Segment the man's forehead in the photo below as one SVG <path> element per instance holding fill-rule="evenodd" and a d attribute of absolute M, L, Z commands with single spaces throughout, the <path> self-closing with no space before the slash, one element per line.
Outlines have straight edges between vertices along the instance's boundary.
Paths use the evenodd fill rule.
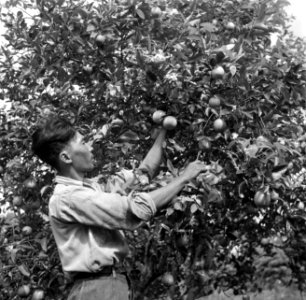
<path fill-rule="evenodd" d="M 79 141 L 83 139 L 83 135 L 78 131 L 77 130 L 74 136 L 71 141 L 75 141 L 73 142 Z"/>
<path fill-rule="evenodd" d="M 78 131 L 77 130 L 74 138 L 77 140 L 80 140 L 84 138 L 84 136 Z"/>

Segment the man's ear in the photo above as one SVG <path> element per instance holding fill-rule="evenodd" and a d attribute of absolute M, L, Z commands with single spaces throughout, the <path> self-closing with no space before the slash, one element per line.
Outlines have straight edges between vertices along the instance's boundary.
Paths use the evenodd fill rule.
<path fill-rule="evenodd" d="M 59 155 L 59 160 L 64 163 L 67 164 L 68 164 L 72 161 L 68 152 L 66 151 L 62 151 Z"/>

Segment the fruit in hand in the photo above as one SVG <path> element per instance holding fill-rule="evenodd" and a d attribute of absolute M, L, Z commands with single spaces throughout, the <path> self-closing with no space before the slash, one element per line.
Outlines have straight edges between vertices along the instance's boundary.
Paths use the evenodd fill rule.
<path fill-rule="evenodd" d="M 225 73 L 225 72 L 222 66 L 218 66 L 212 70 L 211 73 L 212 78 L 217 79 L 222 79 Z"/>
<path fill-rule="evenodd" d="M 221 132 L 225 129 L 226 125 L 225 121 L 223 119 L 219 118 L 215 120 L 213 124 L 214 129 L 219 132 Z"/>
<path fill-rule="evenodd" d="M 27 297 L 30 293 L 30 286 L 28 285 L 23 285 L 19 287 L 17 291 L 18 296 L 23 297 Z"/>
<path fill-rule="evenodd" d="M 215 107 L 219 107 L 221 103 L 220 98 L 218 96 L 214 96 L 209 99 L 209 103 L 210 107 L 215 108 Z"/>
<path fill-rule="evenodd" d="M 160 124 L 162 123 L 164 118 L 165 118 L 166 114 L 165 112 L 161 110 L 158 110 L 154 112 L 152 116 L 153 123 L 154 121 L 156 124 Z"/>
<path fill-rule="evenodd" d="M 167 130 L 173 130 L 177 125 L 177 119 L 175 117 L 171 116 L 167 116 L 163 121 L 163 127 Z"/>

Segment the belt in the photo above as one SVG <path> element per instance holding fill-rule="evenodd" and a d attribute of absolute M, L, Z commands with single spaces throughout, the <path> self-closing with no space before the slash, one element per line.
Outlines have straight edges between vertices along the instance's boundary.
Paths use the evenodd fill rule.
<path fill-rule="evenodd" d="M 79 272 L 74 275 L 73 278 L 76 282 L 76 280 L 91 279 L 107 276 L 112 276 L 116 277 L 116 274 L 121 274 L 126 275 L 126 273 L 121 271 L 119 267 L 118 269 L 111 265 L 112 266 L 104 266 L 100 271 L 96 272 Z"/>

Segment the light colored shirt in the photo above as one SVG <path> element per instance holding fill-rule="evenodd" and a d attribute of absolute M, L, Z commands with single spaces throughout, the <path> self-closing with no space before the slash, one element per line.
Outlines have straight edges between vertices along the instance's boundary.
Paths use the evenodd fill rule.
<path fill-rule="evenodd" d="M 49 214 L 51 227 L 57 246 L 63 270 L 68 273 L 73 272 L 96 272 L 102 269 L 104 266 L 111 265 L 115 262 L 122 262 L 124 258 L 128 253 L 129 249 L 122 230 L 133 230 L 140 226 L 143 221 L 148 221 L 156 212 L 156 206 L 149 194 L 145 193 L 127 192 L 131 186 L 135 183 L 136 177 L 133 171 L 123 170 L 109 179 L 103 186 L 94 181 L 88 179 L 80 181 L 60 176 L 56 176 L 56 185 L 53 194 L 50 199 L 49 206 Z"/>

